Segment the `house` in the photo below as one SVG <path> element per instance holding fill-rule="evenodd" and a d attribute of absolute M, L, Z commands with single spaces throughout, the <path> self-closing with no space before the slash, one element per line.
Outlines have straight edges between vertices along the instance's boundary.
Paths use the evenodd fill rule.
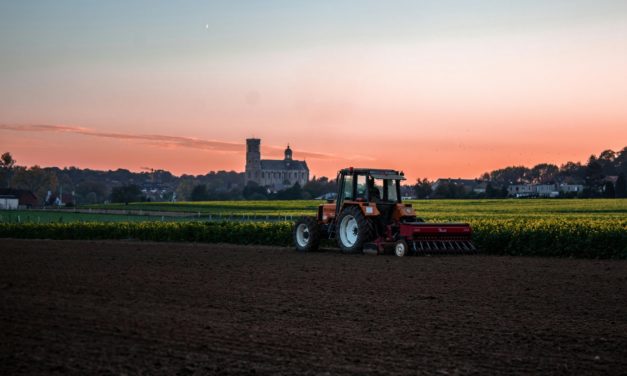
<path fill-rule="evenodd" d="M 50 194 L 47 199 L 46 201 L 46 205 L 65 206 L 70 205 L 74 205 L 75 203 L 75 198 L 73 194 L 71 193 L 62 193 L 58 194 Z"/>
<path fill-rule="evenodd" d="M 432 185 L 432 191 L 436 191 L 440 185 L 445 184 L 452 184 L 462 186 L 467 193 L 473 191 L 477 189 L 480 191 L 485 192 L 486 185 L 483 181 L 476 179 L 465 179 L 457 178 L 459 179 L 445 178 L 438 178 Z"/>
<path fill-rule="evenodd" d="M 516 185 L 511 185 L 507 187 L 508 195 L 511 196 L 519 198 L 520 197 L 530 197 L 534 195 L 535 194 L 535 190 L 533 185 L 531 184 L 514 184 Z"/>
<path fill-rule="evenodd" d="M 11 196 L 18 199 L 18 207 L 25 208 L 30 208 L 38 205 L 37 198 L 34 193 L 28 190 L 6 188 L 2 188 L 0 191 L 0 196 Z"/>
<path fill-rule="evenodd" d="M 571 184 L 563 183 L 559 185 L 559 191 L 563 193 L 579 193 L 583 191 L 584 186 L 581 184 Z"/>
<path fill-rule="evenodd" d="M 19 201 L 20 200 L 16 197 L 11 195 L 0 195 L 0 210 L 14 210 L 18 209 Z"/>
<path fill-rule="evenodd" d="M 480 182 L 473 188 L 473 192 L 477 194 L 482 194 L 486 193 L 487 185 L 487 183 L 485 182 Z"/>
<path fill-rule="evenodd" d="M 539 197 L 558 197 L 560 193 L 558 184 L 539 184 L 534 186 L 535 192 Z"/>
<path fill-rule="evenodd" d="M 607 182 L 614 184 L 612 185 L 615 185 L 618 179 L 618 176 L 605 176 L 603 180 L 604 183 L 608 183 Z"/>

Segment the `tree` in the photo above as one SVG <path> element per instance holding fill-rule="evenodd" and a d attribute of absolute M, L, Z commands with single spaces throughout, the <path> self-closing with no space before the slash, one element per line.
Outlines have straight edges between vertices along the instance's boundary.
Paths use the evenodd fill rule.
<path fill-rule="evenodd" d="M 587 189 L 586 191 L 590 198 L 591 197 L 598 196 L 599 191 L 600 191 L 603 184 L 602 180 L 604 176 L 603 173 L 603 169 L 601 165 L 594 156 L 591 156 L 589 160 L 588 164 L 585 170 L 585 184 Z"/>
<path fill-rule="evenodd" d="M 11 180 L 14 166 L 16 162 L 13 158 L 10 152 L 4 152 L 0 157 L 0 185 L 10 188 Z"/>
<path fill-rule="evenodd" d="M 522 166 L 513 166 L 493 171 L 490 175 L 491 181 L 499 185 L 503 185 L 520 183 L 524 183 L 528 182 L 528 176 L 531 170 L 526 167 Z"/>
<path fill-rule="evenodd" d="M 565 182 L 572 183 L 578 183 L 584 180 L 585 172 L 585 167 L 581 163 L 567 162 L 561 166 L 558 175 L 558 179 Z"/>
<path fill-rule="evenodd" d="M 57 188 L 58 184 L 57 176 L 54 172 L 47 170 L 35 165 L 30 168 L 20 167 L 15 168 L 15 169 L 12 181 L 12 185 L 16 188 L 29 190 L 35 194 L 42 203 L 47 196 L 48 191 L 54 192 Z"/>
<path fill-rule="evenodd" d="M 85 181 L 78 184 L 75 191 L 77 198 L 78 204 L 91 204 L 102 203 L 105 199 L 107 191 L 106 186 L 99 181 L 90 179 Z"/>
<path fill-rule="evenodd" d="M 559 173 L 559 169 L 556 165 L 544 163 L 535 166 L 530 170 L 529 175 L 531 182 L 537 184 L 545 184 L 554 182 L 556 177 Z"/>
<path fill-rule="evenodd" d="M 299 183 L 297 182 L 291 187 L 281 191 L 277 192 L 275 198 L 279 200 L 295 200 L 302 199 L 302 194 L 303 192 Z"/>
<path fill-rule="evenodd" d="M 426 178 L 422 179 L 418 178 L 414 187 L 415 194 L 417 198 L 422 199 L 426 198 L 431 196 L 432 192 L 432 183 Z"/>
<path fill-rule="evenodd" d="M 434 193 L 434 196 L 438 198 L 463 198 L 467 195 L 463 185 L 452 182 L 444 182 L 439 184 Z"/>
<path fill-rule="evenodd" d="M 494 198 L 499 197 L 500 193 L 500 191 L 494 188 L 490 182 L 486 185 L 486 192 L 485 190 L 486 196 L 486 198 Z"/>
<path fill-rule="evenodd" d="M 142 201 L 143 196 L 141 190 L 138 185 L 131 184 L 113 188 L 111 195 L 111 202 L 118 203 L 124 203 L 128 205 L 129 202 L 137 202 Z"/>
<path fill-rule="evenodd" d="M 614 162 L 617 156 L 617 153 L 613 151 L 608 149 L 600 153 L 597 161 L 601 166 L 604 176 L 612 175 L 616 175 L 617 173 Z"/>
<path fill-rule="evenodd" d="M 621 172 L 618 177 L 615 188 L 615 194 L 616 198 L 626 198 L 627 196 L 627 183 L 625 174 Z"/>
<path fill-rule="evenodd" d="M 627 174 L 627 147 L 624 147 L 618 154 L 614 161 L 616 168 L 619 173 Z"/>
<path fill-rule="evenodd" d="M 615 190 L 614 185 L 613 183 L 608 181 L 608 182 L 605 183 L 603 189 L 603 197 L 608 198 L 615 198 Z"/>
<path fill-rule="evenodd" d="M 250 200 L 258 200 L 267 199 L 267 190 L 263 187 L 260 186 L 256 183 L 250 180 L 244 189 L 242 193 L 245 199 Z"/>
<path fill-rule="evenodd" d="M 201 185 L 196 185 L 193 189 L 190 196 L 190 200 L 193 201 L 206 201 L 209 199 L 209 195 L 205 184 L 199 184 Z"/>
<path fill-rule="evenodd" d="M 179 180 L 179 182 L 175 191 L 178 199 L 180 201 L 190 200 L 191 194 L 194 187 L 194 177 L 187 175 L 183 175 Z"/>
<path fill-rule="evenodd" d="M 303 190 L 307 192 L 309 196 L 314 198 L 322 196 L 328 193 L 336 192 L 336 185 L 335 180 L 330 180 L 324 176 L 317 178 L 315 176 L 310 180 L 303 186 Z"/>

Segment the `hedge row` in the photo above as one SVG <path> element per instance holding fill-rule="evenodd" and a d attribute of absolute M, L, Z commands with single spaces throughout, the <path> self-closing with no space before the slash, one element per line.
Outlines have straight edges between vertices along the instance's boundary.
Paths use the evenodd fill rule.
<path fill-rule="evenodd" d="M 474 241 L 481 253 L 495 254 L 572 257 L 591 258 L 612 258 L 627 259 L 627 220 L 587 220 L 583 219 L 559 220 L 495 220 L 473 220 Z M 249 244 L 286 246 L 291 244 L 291 223 L 227 222 L 126 222 L 111 223 L 101 222 L 83 223 L 74 222 L 70 223 L 0 223 L 0 238 L 78 239 L 132 239 L 156 241 L 186 241 L 216 243 Z"/>
<path fill-rule="evenodd" d="M 491 254 L 523 255 L 530 256 L 548 256 L 590 258 L 606 258 L 627 259 L 627 220 L 550 219 L 536 220 L 476 220 L 472 222 L 474 241 L 482 253 Z"/>
<path fill-rule="evenodd" d="M 291 244 L 291 224 L 286 222 L 276 223 L 244 222 L 91 222 L 87 223 L 73 222 L 66 223 L 0 223 L 0 237 L 35 239 L 79 239 L 83 240 L 104 239 L 132 239 L 154 241 L 185 241 L 215 243 L 250 244 L 287 246 Z"/>

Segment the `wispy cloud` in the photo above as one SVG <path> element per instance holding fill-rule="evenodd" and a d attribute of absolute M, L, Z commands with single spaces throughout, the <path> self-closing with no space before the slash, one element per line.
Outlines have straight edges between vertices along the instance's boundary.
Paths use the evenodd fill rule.
<path fill-rule="evenodd" d="M 88 128 L 82 127 L 63 125 L 46 125 L 30 124 L 26 125 L 0 124 L 0 131 L 35 132 L 66 133 L 77 134 L 87 136 L 123 140 L 138 141 L 142 141 L 152 146 L 168 148 L 179 147 L 207 150 L 226 152 L 243 152 L 245 149 L 245 144 L 241 143 L 219 141 L 188 137 L 151 134 L 135 134 L 115 132 L 103 132 Z M 336 159 L 334 155 L 312 152 L 298 151 L 297 155 L 301 157 L 315 159 Z M 276 156 L 282 155 L 283 148 L 275 146 L 267 146 L 271 155 Z"/>

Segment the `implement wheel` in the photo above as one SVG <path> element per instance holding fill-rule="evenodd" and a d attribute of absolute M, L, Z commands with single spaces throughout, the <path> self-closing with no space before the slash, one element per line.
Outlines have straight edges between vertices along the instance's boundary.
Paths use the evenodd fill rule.
<path fill-rule="evenodd" d="M 410 253 L 408 245 L 406 241 L 404 240 L 400 240 L 395 243 L 394 248 L 394 254 L 399 257 L 403 257 L 409 255 Z"/>
<path fill-rule="evenodd" d="M 293 240 L 296 250 L 300 252 L 308 252 L 317 250 L 320 242 L 320 229 L 316 219 L 312 217 L 303 217 L 298 219 L 295 223 L 293 231 Z"/>
<path fill-rule="evenodd" d="M 339 215 L 336 225 L 336 236 L 339 248 L 345 253 L 352 253 L 361 252 L 364 243 L 372 240 L 374 233 L 373 225 L 363 214 L 360 208 L 355 206 L 348 206 Z"/>

